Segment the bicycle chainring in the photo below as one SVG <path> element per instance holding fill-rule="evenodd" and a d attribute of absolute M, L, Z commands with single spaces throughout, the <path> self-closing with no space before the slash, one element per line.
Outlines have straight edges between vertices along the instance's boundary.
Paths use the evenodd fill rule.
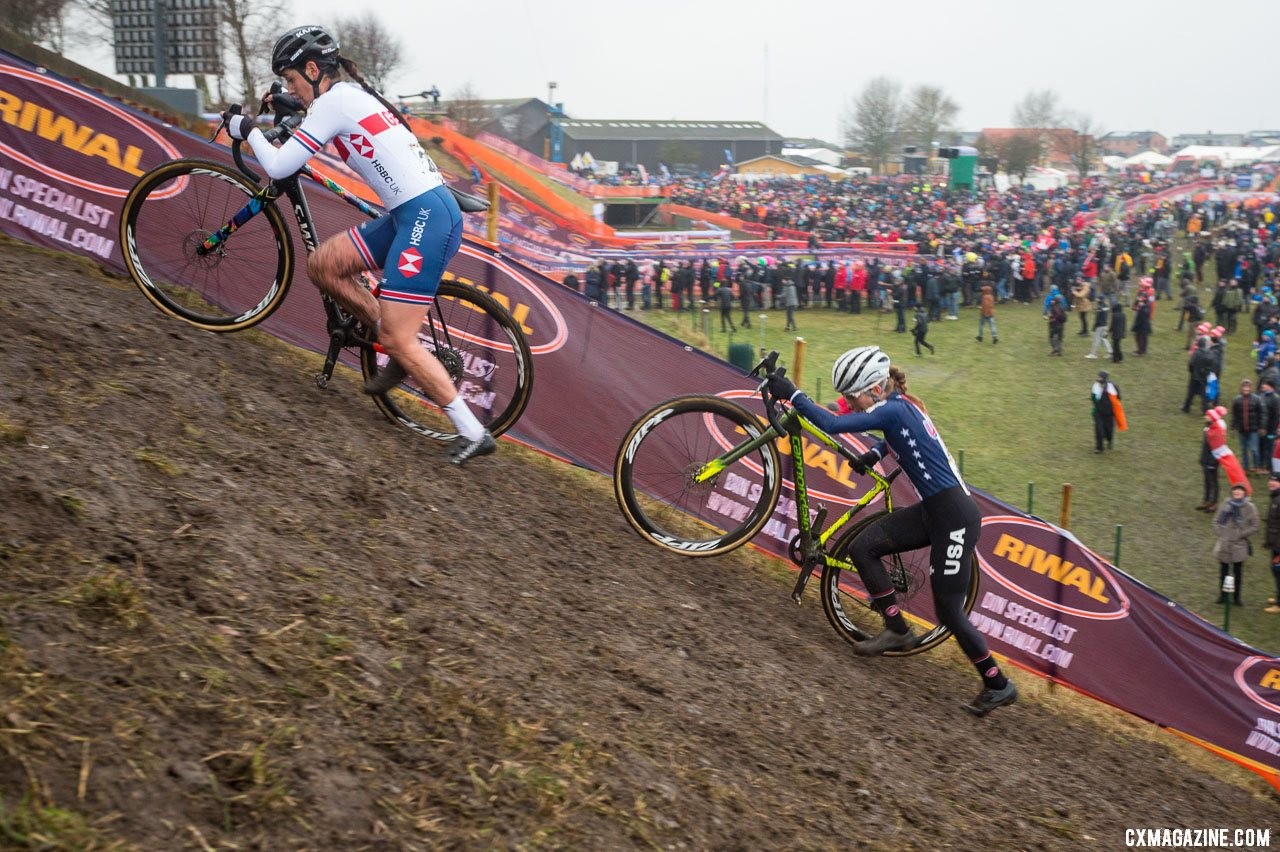
<path fill-rule="evenodd" d="M 788 557 L 798 566 L 803 566 L 803 556 L 801 546 L 801 534 L 797 533 L 790 541 L 788 547 Z"/>
<path fill-rule="evenodd" d="M 434 354 L 444 367 L 449 375 L 452 382 L 456 384 L 462 379 L 465 371 L 465 363 L 460 353 L 455 348 L 442 346 L 434 350 Z"/>

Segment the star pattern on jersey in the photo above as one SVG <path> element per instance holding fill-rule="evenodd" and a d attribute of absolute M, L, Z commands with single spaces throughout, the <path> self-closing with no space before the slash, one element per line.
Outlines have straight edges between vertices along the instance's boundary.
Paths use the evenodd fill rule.
<path fill-rule="evenodd" d="M 351 144 L 355 151 L 367 159 L 373 159 L 374 153 L 374 148 L 370 140 L 366 136 L 359 134 L 351 134 L 349 138 Z"/>
<path fill-rule="evenodd" d="M 397 268 L 404 276 L 409 277 L 416 275 L 421 271 L 422 263 L 422 256 L 415 248 L 409 248 L 402 252 L 398 260 Z"/>
<path fill-rule="evenodd" d="M 933 476 L 924 466 L 924 454 L 915 448 L 915 439 L 911 437 L 911 429 L 902 429 L 902 438 L 906 438 L 906 445 L 910 446 L 911 450 L 911 455 L 915 460 L 915 466 L 920 468 L 920 475 L 927 480 L 932 480 Z"/>

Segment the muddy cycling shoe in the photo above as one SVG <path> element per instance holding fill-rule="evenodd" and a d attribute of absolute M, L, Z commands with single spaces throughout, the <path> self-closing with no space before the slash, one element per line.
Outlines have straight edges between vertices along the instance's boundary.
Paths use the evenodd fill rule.
<path fill-rule="evenodd" d="M 456 438 L 450 448 L 451 462 L 456 465 L 461 465 L 475 457 L 494 453 L 497 448 L 496 439 L 486 430 L 480 438 L 474 441 L 470 441 L 461 436 Z"/>
<path fill-rule="evenodd" d="M 971 703 L 963 705 L 968 712 L 978 717 L 983 717 L 995 709 L 1015 702 L 1018 696 L 1017 690 L 1013 681 L 1009 680 L 1003 689 L 984 689 Z"/>
<path fill-rule="evenodd" d="M 391 358 L 372 379 L 365 382 L 363 389 L 366 394 L 373 395 L 382 395 L 387 393 L 397 386 L 407 376 L 406 372 L 395 359 Z"/>
<path fill-rule="evenodd" d="M 918 640 L 913 630 L 909 629 L 906 633 L 897 633 L 888 627 L 874 638 L 854 643 L 855 653 L 862 656 L 875 656 L 894 651 L 906 651 L 912 649 L 917 644 Z"/>

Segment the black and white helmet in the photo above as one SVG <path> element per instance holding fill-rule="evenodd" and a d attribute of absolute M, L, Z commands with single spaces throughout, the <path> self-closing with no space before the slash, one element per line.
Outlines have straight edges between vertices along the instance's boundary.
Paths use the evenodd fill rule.
<path fill-rule="evenodd" d="M 338 58 L 339 48 L 338 40 L 325 28 L 315 25 L 305 25 L 293 29 L 281 36 L 273 47 L 271 61 L 273 73 L 279 76 L 286 69 L 298 66 L 312 59 L 322 66 L 333 62 Z"/>
<path fill-rule="evenodd" d="M 837 358 L 832 370 L 832 379 L 834 390 L 843 395 L 854 395 L 864 392 L 889 378 L 890 358 L 877 346 L 861 346 L 849 350 Z"/>

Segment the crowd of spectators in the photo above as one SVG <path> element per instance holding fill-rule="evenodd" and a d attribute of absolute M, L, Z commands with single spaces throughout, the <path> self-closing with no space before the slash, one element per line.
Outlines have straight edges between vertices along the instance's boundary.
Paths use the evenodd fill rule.
<path fill-rule="evenodd" d="M 1017 189 L 975 198 L 915 179 L 900 181 L 837 182 L 823 179 L 756 182 L 752 185 L 695 181 L 675 185 L 710 191 L 683 200 L 705 206 L 715 198 L 723 211 L 788 226 L 839 228 L 839 236 L 884 243 L 913 240 L 917 252 L 896 257 L 853 255 L 847 258 L 793 259 L 770 255 L 651 261 L 622 258 L 598 261 L 582 276 L 587 296 L 622 309 L 685 308 L 720 301 L 723 287 L 744 311 L 782 306 L 785 285 L 795 285 L 797 308 L 821 307 L 853 313 L 884 308 L 897 311 L 897 332 L 907 332 L 906 313 L 920 305 L 929 321 L 958 318 L 959 307 L 977 304 L 984 284 L 998 303 L 1043 301 L 1048 316 L 1055 295 L 1080 316 L 1081 334 L 1088 334 L 1095 309 L 1109 313 L 1104 322 L 1110 328 L 1134 295 L 1139 349 L 1145 351 L 1144 302 L 1181 297 L 1178 308 L 1198 321 L 1211 306 L 1229 327 L 1245 301 L 1258 302 L 1265 288 L 1268 297 L 1280 253 L 1275 240 L 1260 237 L 1270 226 L 1260 208 L 1232 210 L 1241 234 L 1228 239 L 1211 237 L 1229 215 L 1226 201 L 1182 201 L 1136 206 L 1126 215 L 1092 221 L 1091 211 L 1116 208 L 1126 198 L 1172 186 L 1172 178 L 1153 182 L 1125 181 L 1044 191 Z M 1199 306 L 1192 280 L 1203 281 L 1204 265 L 1213 262 L 1223 283 L 1210 305 Z M 1170 239 L 1177 232 L 1192 236 L 1195 251 L 1173 256 Z M 1151 286 L 1139 292 L 1137 281 L 1149 277 Z M 740 206 L 756 204 L 753 214 Z"/>

